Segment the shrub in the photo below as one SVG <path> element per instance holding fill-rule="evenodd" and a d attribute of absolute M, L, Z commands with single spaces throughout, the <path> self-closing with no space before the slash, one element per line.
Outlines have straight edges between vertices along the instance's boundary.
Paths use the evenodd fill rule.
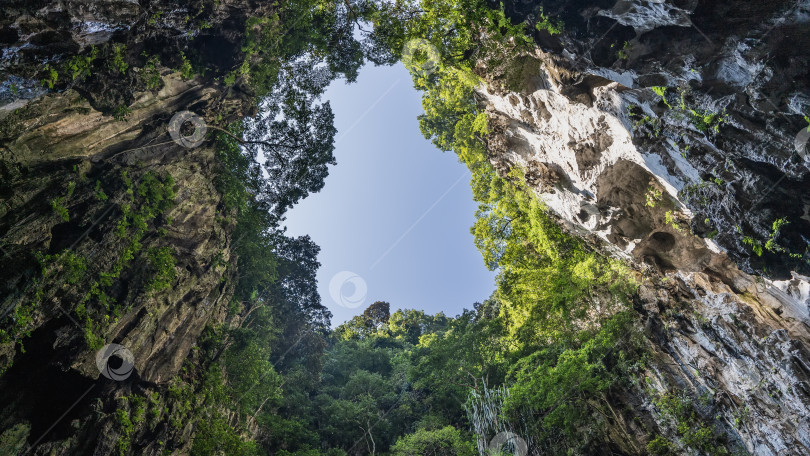
<path fill-rule="evenodd" d="M 82 80 L 91 75 L 91 68 L 94 61 L 98 55 L 98 50 L 95 46 L 91 46 L 91 50 L 89 54 L 84 56 L 74 56 L 68 61 L 67 66 L 71 74 L 72 80 Z"/>
<path fill-rule="evenodd" d="M 535 28 L 539 31 L 547 31 L 551 36 L 557 35 L 562 33 L 564 29 L 564 24 L 561 20 L 548 16 L 542 13 L 542 7 L 540 13 L 540 21 L 536 22 Z"/>
<path fill-rule="evenodd" d="M 126 62 L 126 47 L 124 44 L 116 43 L 113 47 L 113 54 L 111 62 L 111 67 L 113 71 L 117 71 L 124 75 L 129 66 Z"/>
<path fill-rule="evenodd" d="M 151 248 L 148 253 L 148 258 L 152 274 L 152 278 L 146 288 L 151 291 L 160 291 L 169 287 L 176 277 L 175 260 L 173 255 L 174 251 L 171 247 L 162 247 L 160 248 Z"/>

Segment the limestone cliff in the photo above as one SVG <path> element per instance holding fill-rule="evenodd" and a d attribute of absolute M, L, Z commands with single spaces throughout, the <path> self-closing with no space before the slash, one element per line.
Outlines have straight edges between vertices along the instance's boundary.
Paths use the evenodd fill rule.
<path fill-rule="evenodd" d="M 149 422 L 136 423 L 130 449 L 139 454 L 159 454 L 169 448 L 187 452 L 192 430 L 185 422 L 167 423 L 162 413 L 182 407 L 180 397 L 166 394 L 170 381 L 179 375 L 184 364 L 197 358 L 194 350 L 206 325 L 223 321 L 232 291 L 231 226 L 221 204 L 222 196 L 214 184 L 217 166 L 212 140 L 189 148 L 170 137 L 170 120 L 179 112 L 191 110 L 213 126 L 239 120 L 254 109 L 249 95 L 224 91 L 208 76 L 182 74 L 183 48 L 191 42 L 209 69 L 230 63 L 220 53 L 240 40 L 249 3 L 233 2 L 143 6 L 131 1 L 13 2 L 4 4 L 0 28 L 4 50 L 0 68 L 3 81 L 0 112 L 0 222 L 2 266 L 0 273 L 0 316 L 4 320 L 0 367 L 4 372 L 0 384 L 0 454 L 119 454 L 122 428 L 114 425 L 116 409 L 127 408 L 126 395 L 137 392 L 151 397 Z M 123 382 L 105 379 L 95 356 L 103 344 L 120 344 L 130 349 L 134 365 Z M 49 69 L 65 63 L 73 55 L 96 55 L 77 77 L 52 80 Z M 206 26 L 187 20 L 205 10 Z M 160 252 L 170 252 L 170 267 L 161 267 Z M 124 46 L 109 45 L 112 36 Z"/>
<path fill-rule="evenodd" d="M 810 450 L 810 390 L 808 385 L 810 342 L 810 216 L 810 155 L 806 148 L 807 57 L 799 50 L 808 47 L 808 2 L 780 2 L 766 5 L 752 2 L 644 1 L 578 2 L 575 7 L 542 1 L 545 13 L 561 14 L 567 29 L 559 36 L 540 29 L 534 35 L 540 46 L 511 67 L 478 70 L 490 82 L 479 91 L 490 118 L 489 159 L 502 173 L 520 165 L 530 186 L 570 230 L 649 271 L 636 303 L 653 356 L 644 380 L 615 401 L 616 449 L 626 454 L 643 454 L 645 437 L 655 428 L 685 443 L 680 451 L 694 451 L 676 425 L 662 398 L 667 392 L 682 391 L 681 400 L 693 403 L 700 418 L 724 429 L 732 445 L 756 455 L 807 454 Z M 505 6 L 514 19 L 538 14 L 536 4 L 513 2 Z M 647 421 L 633 418 L 642 409 Z"/>
<path fill-rule="evenodd" d="M 500 172 L 521 166 L 530 185 L 565 226 L 598 248 L 632 263 L 646 277 L 634 302 L 650 359 L 640 380 L 608 395 L 611 443 L 604 454 L 646 454 L 651 435 L 663 435 L 679 444 L 678 453 L 708 453 L 677 425 L 689 419 L 720 431 L 727 447 L 757 455 L 810 454 L 810 157 L 806 145 L 810 3 L 682 0 L 541 1 L 541 5 L 566 24 L 563 34 L 533 31 L 537 49 L 520 57 L 519 65 L 475 69 L 488 82 L 478 92 L 490 118 L 489 159 Z M 254 112 L 254 93 L 238 81 L 228 88 L 221 82 L 235 68 L 248 16 L 272 10 L 270 3 L 245 0 L 177 1 L 7 1 L 0 22 L 0 256 L 0 336 L 0 454 L 188 454 L 195 427 L 182 419 L 189 393 L 172 380 L 197 374 L 182 368 L 199 362 L 205 326 L 224 321 L 233 289 L 232 225 L 215 182 L 218 165 L 210 138 L 190 148 L 170 136 L 170 123 L 178 112 L 193 111 L 211 127 L 221 128 Z M 103 344 L 123 344 L 132 352 L 132 372 L 122 383 L 100 375 L 96 355 Z M 504 2 L 508 15 L 517 21 L 539 14 L 536 1 Z M 116 410 L 145 410 L 143 420 L 122 428 Z M 133 392 L 150 398 L 146 405 L 126 399 Z M 51 69 L 66 64 L 72 73 L 55 77 Z"/>

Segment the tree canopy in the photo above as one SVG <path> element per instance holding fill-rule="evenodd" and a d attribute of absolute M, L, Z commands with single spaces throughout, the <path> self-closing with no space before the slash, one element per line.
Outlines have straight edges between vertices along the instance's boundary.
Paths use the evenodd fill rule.
<path fill-rule="evenodd" d="M 218 138 L 223 209 L 232 216 L 237 281 L 227 325 L 210 330 L 204 381 L 196 387 L 209 392 L 192 450 L 192 454 L 355 455 L 470 455 L 479 453 L 494 429 L 513 429 L 525 435 L 531 447 L 552 455 L 594 449 L 600 440 L 600 397 L 628 376 L 639 357 L 626 307 L 635 287 L 632 274 L 621 262 L 605 258 L 561 228 L 524 181 L 524 171 L 517 167 L 498 174 L 488 159 L 489 120 L 476 92 L 487 68 L 509 65 L 530 42 L 524 24 L 511 24 L 502 11 L 477 0 L 423 0 L 416 2 L 367 0 L 334 2 L 295 0 L 269 16 L 248 20 L 243 65 L 227 82 L 248 81 L 259 97 L 257 114 Z M 415 87 L 423 92 L 419 128 L 441 151 L 452 152 L 471 170 L 473 195 L 479 205 L 471 232 L 487 267 L 498 272 L 497 289 L 489 299 L 454 317 L 415 310 L 392 310 L 389 302 L 375 301 L 362 314 L 330 330 L 330 313 L 321 303 L 316 284 L 318 247 L 307 237 L 289 238 L 279 226 L 286 211 L 308 194 L 319 191 L 334 160 L 334 119 L 329 104 L 319 100 L 329 82 L 340 76 L 352 82 L 364 61 L 387 65 L 401 59 L 407 43 L 418 39 L 420 48 L 407 56 Z M 480 415 L 480 406 L 493 413 Z"/>

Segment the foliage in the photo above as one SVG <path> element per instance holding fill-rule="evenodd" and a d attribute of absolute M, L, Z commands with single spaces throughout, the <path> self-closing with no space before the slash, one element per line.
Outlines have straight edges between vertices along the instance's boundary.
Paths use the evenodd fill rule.
<path fill-rule="evenodd" d="M 82 80 L 90 76 L 93 62 L 98 56 L 98 50 L 95 46 L 91 46 L 91 52 L 87 55 L 77 55 L 68 60 L 67 67 L 73 81 L 78 80 L 76 79 Z"/>
<path fill-rule="evenodd" d="M 160 291 L 170 286 L 176 276 L 174 253 L 172 247 L 162 247 L 158 248 L 150 248 L 148 254 L 148 259 L 152 272 L 152 278 L 146 288 L 152 291 Z"/>
<path fill-rule="evenodd" d="M 161 18 L 164 12 L 160 11 L 156 11 L 158 12 L 153 13 L 148 20 L 148 24 L 153 26 L 156 25 Z"/>
<path fill-rule="evenodd" d="M 636 119 L 633 124 L 634 131 L 638 130 L 645 127 L 651 132 L 654 137 L 659 137 L 663 130 L 663 123 L 661 119 L 657 117 L 652 117 L 648 115 L 641 115 L 644 113 L 636 113 L 634 107 L 629 107 L 629 115 L 632 119 Z"/>
<path fill-rule="evenodd" d="M 743 244 L 749 246 L 752 250 L 757 256 L 762 256 L 763 250 L 762 243 L 758 240 L 746 235 L 747 236 L 743 236 L 742 241 Z"/>
<path fill-rule="evenodd" d="M 191 455 L 196 456 L 212 456 L 224 454 L 238 456 L 250 456 L 260 454 L 256 443 L 243 440 L 240 435 L 235 432 L 227 421 L 227 417 L 220 414 L 215 414 L 212 418 L 199 421 L 199 425 L 191 449 Z"/>
<path fill-rule="evenodd" d="M 651 88 L 656 95 L 660 96 L 665 105 L 671 109 L 673 109 L 673 107 L 668 102 L 666 97 L 667 87 L 659 86 L 653 86 Z"/>
<path fill-rule="evenodd" d="M 684 233 L 684 229 L 680 226 L 678 212 L 670 210 L 665 213 L 665 223 L 680 233 Z"/>
<path fill-rule="evenodd" d="M 273 236 L 267 229 L 275 225 L 275 219 L 268 214 L 265 204 L 260 200 L 254 199 L 253 195 L 262 191 L 263 183 L 260 167 L 250 155 L 243 154 L 237 142 L 225 135 L 219 135 L 217 145 L 217 158 L 221 166 L 216 178 L 215 183 L 222 196 L 223 209 L 228 213 L 235 213 L 236 224 L 233 247 L 239 254 L 237 264 L 240 275 L 236 292 L 238 297 L 250 297 L 254 292 L 258 294 L 261 285 L 271 282 L 276 278 L 276 260 L 273 254 Z"/>
<path fill-rule="evenodd" d="M 673 456 L 676 454 L 673 448 L 673 444 L 665 438 L 659 435 L 649 442 L 647 446 L 647 450 L 651 455 L 656 456 Z"/>
<path fill-rule="evenodd" d="M 690 120 L 700 132 L 705 133 L 712 131 L 718 134 L 720 126 L 724 123 L 727 116 L 725 113 L 720 113 L 702 110 L 689 109 Z"/>
<path fill-rule="evenodd" d="M 775 253 L 780 252 L 784 252 L 785 248 L 778 245 L 776 240 L 782 227 L 790 223 L 786 218 L 780 218 L 775 220 L 772 224 L 772 230 L 767 241 L 766 242 L 764 247 L 769 251 Z"/>
<path fill-rule="evenodd" d="M 690 398 L 681 393 L 675 392 L 667 392 L 654 401 L 657 408 L 661 411 L 662 415 L 672 420 L 683 445 L 707 455 L 715 456 L 730 454 L 725 444 L 715 437 L 713 429 L 697 414 Z M 656 446 L 660 449 L 663 445 L 660 441 Z"/>
<path fill-rule="evenodd" d="M 311 191 L 319 190 L 331 164 L 334 134 L 333 117 L 328 104 L 318 104 L 318 98 L 336 74 L 330 70 L 310 71 L 316 60 L 296 62 L 305 46 L 290 43 L 311 32 L 299 10 L 299 17 L 284 24 L 303 27 L 285 35 L 281 29 L 278 16 L 248 19 L 246 41 L 243 47 L 246 57 L 243 67 L 225 78 L 229 85 L 244 77 L 263 99 L 256 117 L 231 126 L 217 137 L 218 174 L 215 183 L 221 194 L 221 223 L 234 225 L 231 257 L 237 272 L 231 315 L 237 323 L 214 343 L 211 372 L 219 372 L 206 388 L 217 391 L 215 402 L 235 416 L 238 423 L 254 423 L 274 437 L 250 443 L 238 437 L 239 428 L 214 408 L 187 408 L 187 414 L 207 417 L 200 421 L 191 454 L 253 454 L 260 447 L 278 454 L 291 454 L 288 450 L 297 449 L 295 454 L 310 454 L 312 449 L 319 446 L 318 437 L 303 424 L 311 419 L 305 414 L 299 415 L 295 409 L 308 406 L 309 392 L 303 402 L 295 390 L 311 383 L 311 370 L 318 371 L 323 347 L 318 331 L 325 331 L 331 314 L 320 303 L 315 278 L 318 248 L 308 237 L 288 238 L 278 224 L 287 209 Z M 265 163 L 258 162 L 259 157 L 267 158 Z M 281 66 L 279 59 L 289 62 Z"/>
<path fill-rule="evenodd" d="M 497 297 L 502 304 L 501 314 L 509 317 L 511 334 L 533 333 L 532 340 L 542 340 L 548 330 L 550 336 L 581 329 L 581 323 L 594 308 L 601 308 L 602 313 L 609 315 L 613 304 L 624 301 L 635 289 L 625 267 L 619 262 L 604 259 L 588 251 L 579 240 L 565 233 L 545 211 L 540 203 L 527 189 L 516 167 L 507 179 L 498 176 L 491 170 L 483 166 L 474 170 L 472 185 L 474 196 L 480 203 L 476 222 L 472 230 L 477 245 L 489 267 L 499 269 Z"/>
<path fill-rule="evenodd" d="M 662 190 L 658 189 L 651 186 L 645 195 L 646 206 L 654 208 L 658 202 L 662 201 Z"/>
<path fill-rule="evenodd" d="M 129 66 L 126 60 L 126 45 L 119 43 L 114 44 L 112 49 L 113 53 L 110 63 L 110 67 L 113 71 L 117 71 L 121 74 L 125 74 Z"/>
<path fill-rule="evenodd" d="M 121 409 L 117 409 L 115 413 L 115 419 L 120 435 L 116 443 L 119 456 L 124 456 L 128 454 L 131 444 L 131 435 L 134 429 L 134 425 L 130 418 L 128 411 Z"/>
<path fill-rule="evenodd" d="M 42 272 L 42 280 L 51 277 L 58 278 L 55 287 L 78 284 L 87 272 L 88 265 L 86 259 L 69 250 L 65 250 L 57 254 L 45 255 L 38 254 L 37 258 Z M 0 326 L 0 344 L 16 342 L 21 346 L 21 352 L 25 351 L 21 339 L 30 335 L 31 326 L 34 321 L 34 315 L 40 303 L 37 299 L 16 306 L 10 314 L 4 317 Z M 44 294 L 40 289 L 36 296 L 41 299 Z"/>
<path fill-rule="evenodd" d="M 48 87 L 49 89 L 53 89 L 55 84 L 58 80 L 58 71 L 49 64 L 45 64 L 44 70 L 46 77 L 41 80 L 41 84 Z"/>
<path fill-rule="evenodd" d="M 0 451 L 3 454 L 18 454 L 22 451 L 26 444 L 26 438 L 30 433 L 31 429 L 31 425 L 27 423 L 18 423 L 6 429 L 0 436 Z"/>
<path fill-rule="evenodd" d="M 50 201 L 50 205 L 53 210 L 63 221 L 67 222 L 70 220 L 69 213 L 68 209 L 64 206 L 65 198 L 61 197 L 58 197 Z"/>
<path fill-rule="evenodd" d="M 266 95 L 260 113 L 248 121 L 246 127 L 246 138 L 262 146 L 265 159 L 264 168 L 270 176 L 263 189 L 265 199 L 274 215 L 279 216 L 311 192 L 319 192 L 328 173 L 328 166 L 336 164 L 333 154 L 335 130 L 333 123 L 334 117 L 329 102 L 318 104 L 319 98 L 334 75 L 325 68 L 312 68 L 317 64 L 309 59 L 289 64 L 280 73 L 282 78 Z M 258 146 L 250 146 L 254 157 L 258 155 Z"/>
<path fill-rule="evenodd" d="M 186 80 L 191 79 L 196 75 L 190 61 L 183 51 L 180 54 L 181 61 L 181 65 L 178 70 L 182 78 Z"/>
<path fill-rule="evenodd" d="M 451 426 L 447 426 L 440 429 L 432 430 L 419 429 L 414 433 L 400 438 L 391 448 L 391 456 L 420 456 L 425 455 L 448 456 L 473 456 L 477 455 L 471 442 L 465 440 L 460 431 Z"/>
<path fill-rule="evenodd" d="M 479 205 L 472 233 L 488 267 L 499 271 L 495 299 L 499 309 L 496 319 L 487 324 L 494 332 L 473 332 L 478 336 L 486 335 L 482 344 L 467 341 L 451 346 L 453 351 L 485 346 L 489 352 L 483 366 L 472 365 L 449 368 L 433 363 L 430 369 L 419 370 L 419 366 L 442 354 L 435 342 L 447 340 L 448 334 L 472 336 L 471 332 L 449 331 L 440 338 L 421 336 L 420 345 L 427 344 L 430 350 L 420 354 L 415 370 L 420 383 L 437 376 L 443 380 L 430 382 L 434 396 L 460 379 L 441 378 L 446 373 L 458 372 L 473 379 L 491 375 L 497 381 L 504 376 L 498 372 L 499 359 L 510 360 L 506 379 L 512 393 L 505 404 L 510 420 L 522 421 L 528 418 L 523 409 L 527 403 L 535 411 L 531 414 L 540 445 L 552 452 L 589 443 L 580 433 L 594 417 L 593 399 L 630 373 L 638 356 L 638 349 L 632 337 L 630 314 L 622 310 L 635 290 L 634 282 L 624 264 L 595 254 L 579 240 L 563 231 L 525 184 L 522 171 L 514 167 L 507 176 L 498 176 L 487 159 L 485 145 L 488 128 L 486 114 L 479 111 L 474 91 L 477 80 L 462 68 L 444 66 L 434 72 L 432 80 L 415 76 L 416 87 L 424 90 L 423 105 L 425 112 L 419 119 L 423 134 L 442 150 L 453 150 L 472 172 L 473 195 Z M 452 366 L 454 358 L 441 359 Z M 478 390 L 474 381 L 469 387 Z"/>
<path fill-rule="evenodd" d="M 629 54 L 631 49 L 631 45 L 629 41 L 625 41 L 622 47 L 620 48 L 616 51 L 616 55 L 619 60 L 628 60 L 629 58 Z M 611 44 L 611 48 L 615 48 L 615 44 Z"/>
<path fill-rule="evenodd" d="M 388 302 L 378 301 L 369 306 L 362 314 L 354 317 L 349 321 L 338 328 L 335 333 L 339 338 L 347 340 L 352 339 L 362 339 L 372 336 L 388 325 L 390 318 L 390 305 Z"/>
<path fill-rule="evenodd" d="M 158 68 L 161 64 L 159 56 L 155 55 L 151 56 L 143 51 L 142 56 L 147 59 L 145 64 L 141 70 L 141 75 L 148 90 L 153 90 L 159 87 L 161 83 L 161 77 Z"/>
<path fill-rule="evenodd" d="M 96 182 L 95 191 L 96 197 L 98 200 L 103 202 L 108 200 L 108 197 L 104 191 L 102 187 L 101 183 L 98 179 Z"/>
<path fill-rule="evenodd" d="M 564 231 L 527 186 L 518 166 L 499 175 L 486 156 L 491 126 L 474 90 L 481 82 L 481 68 L 514 67 L 531 44 L 525 23 L 513 24 L 501 8 L 490 8 L 482 0 L 426 0 L 412 3 L 294 0 L 269 7 L 264 16 L 247 18 L 240 64 L 222 78 L 231 89 L 245 82 L 259 101 L 255 117 L 221 128 L 216 137 L 217 174 L 215 184 L 222 197 L 217 208 L 217 220 L 230 235 L 230 251 L 211 258 L 211 265 L 234 290 L 225 325 L 206 328 L 180 375 L 170 381 L 165 397 L 132 397 L 115 415 L 121 453 L 137 451 L 140 428 L 165 421 L 170 435 L 194 435 L 190 454 L 365 455 L 476 454 L 467 416 L 462 411 L 465 400 L 493 386 L 505 392 L 501 420 L 524 424 L 547 454 L 596 447 L 602 395 L 634 373 L 639 361 L 632 318 L 625 307 L 636 286 L 625 264 L 601 256 L 582 241 Z M 378 300 L 358 316 L 330 331 L 330 316 L 317 291 L 318 248 L 309 237 L 289 238 L 280 224 L 287 210 L 304 197 L 320 190 L 334 160 L 334 116 L 328 103 L 319 99 L 330 82 L 341 76 L 352 82 L 364 60 L 388 64 L 399 58 L 406 42 L 421 38 L 438 50 L 439 64 L 429 72 L 414 71 L 414 84 L 423 94 L 419 128 L 441 151 L 453 151 L 472 173 L 471 187 L 479 206 L 471 232 L 487 266 L 499 272 L 494 296 L 455 317 L 412 310 L 391 311 L 390 303 Z M 42 258 L 42 282 L 60 276 L 59 290 L 82 283 L 74 309 L 91 349 L 103 344 L 103 330 L 130 309 L 115 301 L 115 288 L 126 279 L 128 289 L 158 291 L 170 287 L 179 271 L 171 246 L 141 245 L 166 224 L 175 196 L 172 177 L 146 172 L 135 178 L 122 172 L 123 193 L 113 197 L 120 248 L 106 264 L 94 265 L 68 251 Z M 1 335 L 3 341 L 17 340 L 31 328 L 37 303 L 17 307 Z M 148 89 L 159 87 L 158 58 L 144 55 L 147 63 L 139 75 Z M 125 46 L 115 44 L 110 66 L 123 75 L 127 70 Z M 562 22 L 542 14 L 534 27 L 554 35 L 562 32 Z M 190 56 L 180 53 L 180 74 L 187 80 L 195 75 Z M 97 181 L 94 194 L 103 201 L 109 199 Z M 154 25 L 162 18 L 156 12 L 148 21 Z M 137 269 L 148 275 L 126 274 Z"/>
<path fill-rule="evenodd" d="M 128 106 L 124 105 L 120 105 L 115 108 L 112 115 L 116 121 L 126 121 L 128 116 L 133 112 Z"/>
<path fill-rule="evenodd" d="M 583 446 L 590 442 L 581 434 L 583 428 L 590 427 L 592 432 L 599 429 L 593 422 L 595 411 L 591 399 L 597 397 L 611 386 L 622 381 L 630 372 L 636 349 L 626 337 L 631 319 L 629 313 L 621 313 L 601 323 L 599 330 L 585 331 L 569 338 L 554 342 L 547 347 L 520 359 L 513 370 L 515 383 L 505 405 L 507 412 L 518 418 L 522 407 L 531 407 L 538 418 L 536 432 L 541 445 L 556 449 Z"/>
<path fill-rule="evenodd" d="M 542 13 L 542 6 L 539 14 L 540 20 L 535 24 L 535 28 L 540 31 L 546 30 L 551 36 L 557 35 L 562 33 L 564 29 L 564 25 L 562 21 L 548 16 Z"/>
<path fill-rule="evenodd" d="M 145 173 L 136 184 L 125 170 L 121 176 L 128 199 L 119 203 L 122 216 L 116 227 L 116 234 L 119 238 L 128 240 L 108 269 L 98 269 L 94 270 L 95 279 L 89 278 L 87 290 L 79 300 L 74 309 L 85 330 L 85 340 L 91 348 L 99 349 L 103 344 L 103 338 L 98 334 L 99 330 L 113 322 L 126 310 L 117 306 L 114 299 L 106 293 L 140 252 L 142 248 L 141 241 L 149 230 L 151 224 L 174 204 L 174 182 L 170 175 L 162 179 L 152 172 Z M 153 258 L 159 274 L 157 283 L 146 285 L 146 289 L 161 284 L 173 270 L 173 260 L 167 259 L 168 251 L 156 252 Z"/>

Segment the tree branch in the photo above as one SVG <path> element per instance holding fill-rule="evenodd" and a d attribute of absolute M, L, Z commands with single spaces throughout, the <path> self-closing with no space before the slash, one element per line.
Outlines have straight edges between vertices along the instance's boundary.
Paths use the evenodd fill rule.
<path fill-rule="evenodd" d="M 214 126 L 208 126 L 211 128 L 219 131 L 225 134 L 242 144 L 260 144 L 270 148 L 276 157 L 282 165 L 286 166 L 286 162 L 280 154 L 276 151 L 271 149 L 279 147 L 283 147 L 291 149 L 294 149 L 294 146 L 283 144 L 270 143 L 265 141 L 251 141 L 242 139 L 236 136 L 224 129 Z"/>

